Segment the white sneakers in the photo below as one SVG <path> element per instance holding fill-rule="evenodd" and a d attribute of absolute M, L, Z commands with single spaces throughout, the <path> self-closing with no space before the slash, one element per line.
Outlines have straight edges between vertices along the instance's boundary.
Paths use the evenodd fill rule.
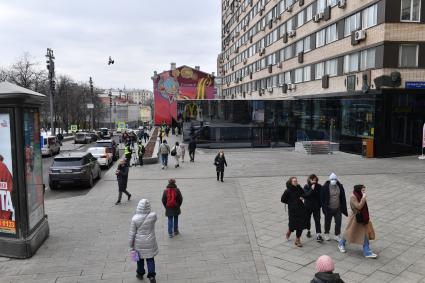
<path fill-rule="evenodd" d="M 341 240 L 341 239 L 340 235 L 335 235 L 334 238 L 334 240 L 338 242 L 338 244 Z"/>
<path fill-rule="evenodd" d="M 377 259 L 375 258 L 377 258 L 377 254 L 376 254 L 372 252 L 369 254 L 364 256 L 367 258 Z"/>
<path fill-rule="evenodd" d="M 327 235 L 325 232 L 324 236 L 324 240 L 326 241 L 330 241 L 330 237 L 328 233 Z"/>
<path fill-rule="evenodd" d="M 346 253 L 346 251 L 345 246 L 340 244 L 341 243 L 338 243 L 338 247 L 340 252 L 342 253 Z"/>

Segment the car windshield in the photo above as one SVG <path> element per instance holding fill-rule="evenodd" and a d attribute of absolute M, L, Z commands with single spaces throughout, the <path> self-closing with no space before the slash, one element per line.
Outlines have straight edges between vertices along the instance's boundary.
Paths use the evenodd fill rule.
<path fill-rule="evenodd" d="M 76 134 L 76 137 L 79 138 L 85 137 L 85 134 Z"/>
<path fill-rule="evenodd" d="M 60 158 L 58 159 L 54 159 L 53 165 L 51 166 L 56 167 L 62 167 L 75 166 L 79 166 L 83 165 L 83 159 L 81 158 Z"/>
<path fill-rule="evenodd" d="M 97 147 L 93 148 L 90 148 L 86 151 L 89 152 L 93 155 L 97 155 L 104 154 L 105 152 L 105 148 L 103 147 Z"/>

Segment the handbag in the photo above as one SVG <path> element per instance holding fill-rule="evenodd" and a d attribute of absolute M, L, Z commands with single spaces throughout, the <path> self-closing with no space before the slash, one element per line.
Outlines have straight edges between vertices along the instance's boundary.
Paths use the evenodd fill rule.
<path fill-rule="evenodd" d="M 356 222 L 362 224 L 364 224 L 364 221 L 363 216 L 361 212 L 357 212 L 359 213 L 356 213 L 355 218 L 356 216 Z"/>
<path fill-rule="evenodd" d="M 140 259 L 138 252 L 134 250 L 131 250 L 130 253 L 130 257 L 133 262 L 138 262 Z"/>
<path fill-rule="evenodd" d="M 174 147 L 171 151 L 170 155 L 171 153 L 171 156 L 176 156 L 177 152 L 176 148 Z"/>

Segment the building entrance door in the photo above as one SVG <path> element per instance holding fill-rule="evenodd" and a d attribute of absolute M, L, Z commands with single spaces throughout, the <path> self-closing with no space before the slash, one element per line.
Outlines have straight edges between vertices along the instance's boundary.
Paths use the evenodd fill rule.
<path fill-rule="evenodd" d="M 271 145 L 271 130 L 268 128 L 252 128 L 252 147 L 270 147 Z"/>

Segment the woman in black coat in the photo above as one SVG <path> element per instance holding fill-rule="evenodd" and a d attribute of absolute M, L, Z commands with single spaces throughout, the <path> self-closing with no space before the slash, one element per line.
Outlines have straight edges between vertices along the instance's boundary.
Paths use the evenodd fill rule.
<path fill-rule="evenodd" d="M 115 173 L 117 177 L 119 192 L 118 199 L 116 203 L 115 204 L 117 205 L 121 203 L 122 194 L 125 193 L 127 196 L 129 201 L 131 197 L 131 195 L 127 190 L 127 186 L 128 178 L 129 168 L 126 163 L 126 159 L 121 159 L 119 164 Z"/>
<path fill-rule="evenodd" d="M 303 190 L 299 184 L 296 177 L 291 177 L 286 184 L 286 189 L 281 198 L 281 202 L 288 205 L 288 213 L 289 219 L 288 228 L 289 228 L 286 234 L 288 241 L 290 236 L 293 231 L 296 231 L 296 236 L 295 245 L 298 247 L 302 247 L 300 239 L 303 231 L 306 227 L 306 209 L 304 205 L 304 194 Z"/>
<path fill-rule="evenodd" d="M 214 164 L 216 167 L 217 177 L 217 181 L 219 181 L 219 177 L 222 183 L 223 181 L 224 173 L 224 169 L 225 165 L 227 168 L 227 163 L 224 155 L 224 151 L 222 150 L 220 150 L 218 154 L 215 158 Z"/>

